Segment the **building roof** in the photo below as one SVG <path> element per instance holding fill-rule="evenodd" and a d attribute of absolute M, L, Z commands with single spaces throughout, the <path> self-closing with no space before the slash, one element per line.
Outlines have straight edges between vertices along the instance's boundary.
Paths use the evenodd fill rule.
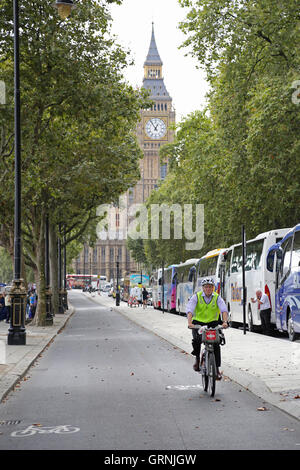
<path fill-rule="evenodd" d="M 156 99 L 169 101 L 172 99 L 171 98 L 165 86 L 164 81 L 163 79 L 158 79 L 144 78 L 143 81 L 143 88 L 144 88 L 151 91 L 150 98 L 152 99 Z"/>
<path fill-rule="evenodd" d="M 158 52 L 158 51 L 155 39 L 154 30 L 154 23 L 152 23 L 152 33 L 149 50 L 144 65 L 163 65 L 163 63 Z"/>
<path fill-rule="evenodd" d="M 172 99 L 169 94 L 164 83 L 164 80 L 161 76 L 160 78 L 154 77 L 153 78 L 149 77 L 144 77 L 143 82 L 143 88 L 150 90 L 150 99 L 156 99 L 168 101 L 171 101 Z M 144 66 L 162 66 L 163 62 L 161 60 L 157 47 L 155 39 L 154 30 L 154 23 L 152 23 L 152 32 L 149 50 Z"/>

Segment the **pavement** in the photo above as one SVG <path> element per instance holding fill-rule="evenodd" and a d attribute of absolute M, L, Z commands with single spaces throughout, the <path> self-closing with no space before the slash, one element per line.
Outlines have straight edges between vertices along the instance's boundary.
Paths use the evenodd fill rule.
<path fill-rule="evenodd" d="M 222 368 L 223 376 L 239 384 L 266 402 L 273 405 L 292 416 L 300 421 L 300 340 L 292 342 L 282 337 L 269 337 L 246 331 L 246 335 L 242 329 L 230 328 L 225 331 L 226 344 L 222 348 Z M 44 349 L 50 346 L 53 339 L 62 330 L 69 319 L 76 312 L 69 299 L 69 309 L 63 314 L 55 315 L 53 326 L 39 327 L 26 325 L 26 345 L 22 346 L 7 345 L 7 336 L 8 324 L 0 321 L 0 402 L 15 387 Z M 190 354 L 191 350 L 191 332 L 187 327 L 187 319 L 182 316 L 156 310 L 152 307 L 130 307 L 123 301 L 118 307 L 114 298 L 103 295 L 84 293 L 73 291 L 75 295 L 84 295 L 94 302 L 116 311 L 125 316 L 132 321 L 159 336 L 181 350 Z M 191 368 L 194 361 L 191 355 Z"/>
<path fill-rule="evenodd" d="M 13 390 L 20 380 L 23 379 L 30 367 L 48 346 L 49 347 L 55 336 L 59 334 L 75 311 L 73 307 L 69 305 L 69 309 L 63 314 L 56 314 L 52 325 L 43 327 L 33 326 L 29 324 L 25 325 L 26 329 L 26 345 L 7 345 L 7 339 L 9 324 L 4 321 L 0 321 L 0 402 L 2 402 L 10 391 Z"/>

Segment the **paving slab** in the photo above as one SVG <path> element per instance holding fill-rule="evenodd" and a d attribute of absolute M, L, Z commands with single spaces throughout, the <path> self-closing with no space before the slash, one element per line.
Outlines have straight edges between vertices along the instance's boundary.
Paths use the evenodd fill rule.
<path fill-rule="evenodd" d="M 9 325 L 4 321 L 0 322 L 0 401 L 3 401 L 7 395 L 24 376 L 30 367 L 38 357 L 64 327 L 69 319 L 74 314 L 74 309 L 71 305 L 69 309 L 63 314 L 55 314 L 53 325 L 49 326 L 41 327 L 34 326 L 30 324 L 26 325 L 26 345 L 7 345 L 7 338 Z"/>

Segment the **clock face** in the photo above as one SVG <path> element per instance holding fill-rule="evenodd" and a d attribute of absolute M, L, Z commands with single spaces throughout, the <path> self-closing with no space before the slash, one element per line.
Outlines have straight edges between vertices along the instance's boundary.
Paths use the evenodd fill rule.
<path fill-rule="evenodd" d="M 147 135 L 152 139 L 159 139 L 165 136 L 167 130 L 165 122 L 161 119 L 157 118 L 152 118 L 146 122 L 145 129 Z"/>

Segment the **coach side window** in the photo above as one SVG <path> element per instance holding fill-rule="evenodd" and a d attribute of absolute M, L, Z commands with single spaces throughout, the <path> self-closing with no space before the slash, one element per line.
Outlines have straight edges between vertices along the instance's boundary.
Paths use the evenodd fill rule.
<path fill-rule="evenodd" d="M 282 246 L 282 250 L 283 254 L 281 263 L 280 276 L 280 280 L 284 280 L 284 279 L 289 271 L 290 267 L 291 256 L 292 238 L 293 237 L 289 237 L 288 240 L 286 240 Z"/>
<path fill-rule="evenodd" d="M 233 253 L 231 267 L 231 272 L 234 273 L 240 271 L 242 267 L 242 246 L 239 246 L 234 248 Z"/>
<path fill-rule="evenodd" d="M 225 262 L 225 271 L 227 276 L 231 275 L 230 274 L 230 267 L 232 251 L 231 250 L 226 253 Z"/>
<path fill-rule="evenodd" d="M 293 246 L 292 259 L 292 268 L 299 268 L 300 266 L 300 231 L 296 231 L 295 233 Z"/>

